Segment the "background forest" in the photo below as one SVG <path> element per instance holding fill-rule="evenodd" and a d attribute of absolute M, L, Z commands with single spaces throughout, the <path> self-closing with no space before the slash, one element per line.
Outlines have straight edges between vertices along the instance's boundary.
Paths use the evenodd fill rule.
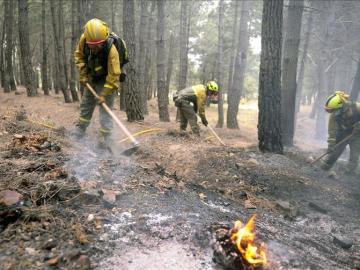
<path fill-rule="evenodd" d="M 114 32 L 124 38 L 127 43 L 131 60 L 127 67 L 128 79 L 120 91 L 120 109 L 126 110 L 126 94 L 134 93 L 138 97 L 142 115 L 147 115 L 147 101 L 155 97 L 159 98 L 159 117 L 161 121 L 169 121 L 168 104 L 172 92 L 190 85 L 215 80 L 219 83 L 224 101 L 219 101 L 218 127 L 238 128 L 237 116 L 240 98 L 256 99 L 258 95 L 261 45 L 262 1 L 129 1 L 61 0 L 57 1 L 41 0 L 1 1 L 1 37 L 0 65 L 1 85 L 6 93 L 16 89 L 17 85 L 26 85 L 28 96 L 34 96 L 40 91 L 47 95 L 53 91 L 57 94 L 62 93 L 66 102 L 78 102 L 80 94 L 76 71 L 73 60 L 73 50 L 87 20 L 96 17 L 106 21 Z M 359 50 L 360 32 L 358 16 L 360 1 L 315 1 L 291 0 L 284 2 L 281 34 L 282 38 L 282 136 L 284 145 L 292 145 L 296 116 L 300 103 L 313 105 L 310 117 L 316 119 L 316 138 L 324 139 L 325 134 L 326 116 L 321 108 L 325 98 L 336 89 L 351 92 L 352 98 L 357 98 L 360 89 Z M 142 118 L 127 112 L 129 122 Z"/>
<path fill-rule="evenodd" d="M 353 0 L 137 0 L 0 0 L 0 269 L 87 269 L 203 270 L 226 269 L 300 269 L 348 270 L 360 269 L 360 193 L 359 170 L 356 166 L 356 129 L 352 122 L 344 118 L 352 133 L 342 140 L 331 138 L 326 153 L 328 116 L 324 109 L 326 98 L 337 90 L 351 94 L 352 100 L 358 100 L 360 85 L 360 0 Z M 93 100 L 89 118 L 78 116 L 86 101 L 74 60 L 74 50 L 86 22 L 93 18 L 103 19 L 126 42 L 130 60 L 124 67 L 128 77 L 120 86 L 113 111 L 107 111 L 116 121 L 110 138 L 101 109 L 107 104 Z M 201 100 L 203 92 L 181 102 L 180 110 L 186 108 L 192 118 L 192 133 L 180 129 L 172 96 L 175 91 L 197 84 L 205 84 L 212 79 L 219 85 L 218 105 L 208 100 L 205 119 L 199 127 L 199 136 L 195 134 L 196 117 L 190 103 Z M 81 121 L 90 125 L 82 139 L 73 136 Z M 348 115 L 347 104 L 339 102 L 335 94 L 333 109 Z M 343 153 L 329 171 L 324 170 L 331 165 L 322 157 L 340 154 L 340 149 Z M 107 148 L 100 142 L 109 138 Z"/>

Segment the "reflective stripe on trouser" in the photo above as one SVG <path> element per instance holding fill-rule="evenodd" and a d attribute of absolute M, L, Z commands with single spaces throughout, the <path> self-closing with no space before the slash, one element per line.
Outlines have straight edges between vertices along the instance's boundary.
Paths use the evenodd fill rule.
<path fill-rule="evenodd" d="M 360 151 L 360 139 L 359 135 L 355 135 L 351 140 L 349 143 L 337 148 L 337 149 L 327 156 L 325 160 L 324 161 L 324 167 L 326 167 L 326 169 L 330 169 L 335 163 L 338 159 L 345 149 L 348 144 L 350 147 L 350 155 L 348 165 L 348 170 L 351 171 L 355 171 L 357 167 L 359 159 Z"/>
<path fill-rule="evenodd" d="M 111 130 L 102 128 L 100 128 L 99 131 L 100 135 L 103 136 L 109 136 L 111 134 Z"/>
<path fill-rule="evenodd" d="M 192 129 L 193 133 L 198 134 L 199 134 L 199 127 L 197 123 L 197 117 L 195 112 L 193 106 L 191 106 L 189 101 L 184 100 L 180 99 L 175 102 L 175 104 L 178 108 L 180 119 L 180 129 L 182 130 L 186 130 L 187 126 L 188 122 L 189 123 Z"/>
<path fill-rule="evenodd" d="M 83 96 L 80 107 L 80 115 L 79 120 L 76 126 L 84 130 L 87 128 L 90 123 L 95 108 L 97 104 L 97 101 L 90 91 L 85 90 Z M 101 127 L 100 132 L 110 134 L 113 126 L 112 119 L 106 111 L 105 111 L 102 106 L 99 107 L 100 123 Z M 105 97 L 105 104 L 111 109 L 113 108 L 114 98 L 114 94 L 110 94 Z M 99 82 L 91 84 L 93 87 L 98 94 L 99 94 L 103 87 L 104 82 Z"/>

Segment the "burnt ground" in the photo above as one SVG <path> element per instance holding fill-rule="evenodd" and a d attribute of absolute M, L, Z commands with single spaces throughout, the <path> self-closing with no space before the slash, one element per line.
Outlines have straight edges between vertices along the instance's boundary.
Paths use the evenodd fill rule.
<path fill-rule="evenodd" d="M 120 149 L 112 155 L 96 148 L 96 140 L 91 133 L 87 139 L 79 143 L 72 140 L 63 129 L 59 130 L 50 129 L 31 123 L 17 113 L 8 113 L 0 118 L 0 140 L 1 144 L 0 167 L 0 190 L 10 189 L 18 192 L 24 197 L 16 208 L 16 215 L 0 232 L 0 269 L 212 269 L 224 269 L 212 261 L 212 234 L 219 226 L 230 225 L 237 219 L 246 221 L 253 213 L 257 213 L 256 226 L 258 240 L 266 243 L 269 262 L 265 269 L 360 269 L 360 183 L 358 177 L 345 176 L 342 172 L 342 163 L 336 166 L 337 175 L 324 173 L 309 164 L 309 153 L 293 148 L 286 151 L 285 155 L 263 154 L 247 143 L 233 147 L 217 147 L 215 142 L 182 135 L 172 130 L 141 137 L 141 148 L 131 159 L 119 155 Z M 234 137 L 247 141 L 235 134 L 221 133 L 227 143 L 232 142 Z M 170 127 L 161 126 L 166 130 Z"/>

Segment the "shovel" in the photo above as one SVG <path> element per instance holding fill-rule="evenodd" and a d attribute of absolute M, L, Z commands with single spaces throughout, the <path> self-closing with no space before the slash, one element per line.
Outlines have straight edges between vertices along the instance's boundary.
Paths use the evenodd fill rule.
<path fill-rule="evenodd" d="M 206 127 L 207 127 L 216 138 L 220 143 L 221 145 L 226 146 L 226 145 L 218 135 L 212 127 L 208 124 Z M 200 119 L 199 115 L 195 114 L 197 115 L 197 119 Z"/>
<path fill-rule="evenodd" d="M 207 125 L 208 128 L 211 132 L 217 139 L 221 144 L 221 145 L 226 146 L 226 145 L 221 139 L 215 131 L 210 125 Z"/>
<path fill-rule="evenodd" d="M 115 122 L 121 129 L 131 141 L 133 146 L 132 147 L 127 149 L 122 152 L 122 155 L 129 156 L 130 156 L 137 151 L 139 147 L 139 143 L 128 130 L 121 122 L 118 118 L 112 111 L 105 103 L 101 103 L 101 105 L 104 109 L 112 118 Z M 94 95 L 96 99 L 99 99 L 99 97 L 95 90 L 92 88 L 90 84 L 86 83 L 86 86 L 89 91 Z"/>

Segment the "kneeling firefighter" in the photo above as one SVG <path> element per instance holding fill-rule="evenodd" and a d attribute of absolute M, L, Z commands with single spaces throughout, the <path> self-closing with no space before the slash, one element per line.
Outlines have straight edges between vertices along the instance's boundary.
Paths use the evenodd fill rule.
<path fill-rule="evenodd" d="M 322 161 L 321 168 L 328 171 L 332 167 L 348 145 L 350 146 L 350 156 L 346 172 L 349 173 L 354 173 L 358 165 L 360 153 L 360 103 L 349 100 L 349 96 L 343 92 L 337 90 L 334 94 L 328 97 L 325 106 L 325 110 L 330 114 L 328 126 L 328 154 L 325 160 Z M 336 147 L 334 146 L 343 140 L 349 136 L 349 140 L 347 140 Z"/>
<path fill-rule="evenodd" d="M 125 80 L 125 74 L 121 72 L 123 65 L 128 62 L 126 47 L 124 41 L 115 34 L 110 32 L 109 28 L 105 22 L 95 18 L 88 21 L 84 27 L 84 32 L 81 36 L 74 54 L 75 62 L 80 74 L 80 83 L 85 86 L 88 82 L 93 87 L 100 98 L 97 100 L 90 91 L 84 91 L 80 107 L 80 116 L 76 126 L 75 135 L 79 138 L 84 136 L 86 129 L 89 125 L 92 117 L 93 112 L 97 104 L 105 103 L 112 110 L 115 95 L 119 87 L 119 82 Z M 108 146 L 113 125 L 112 119 L 101 105 L 99 108 L 100 116 L 99 145 Z"/>
<path fill-rule="evenodd" d="M 173 98 L 175 105 L 178 109 L 180 121 L 180 131 L 186 131 L 187 126 L 189 122 L 191 127 L 194 134 L 200 135 L 200 131 L 199 127 L 197 123 L 197 118 L 196 113 L 198 113 L 201 119 L 202 123 L 206 126 L 209 124 L 205 116 L 206 99 L 209 98 L 213 100 L 217 98 L 219 88 L 216 82 L 210 80 L 206 86 L 201 84 L 192 86 L 178 91 L 174 94 Z"/>

